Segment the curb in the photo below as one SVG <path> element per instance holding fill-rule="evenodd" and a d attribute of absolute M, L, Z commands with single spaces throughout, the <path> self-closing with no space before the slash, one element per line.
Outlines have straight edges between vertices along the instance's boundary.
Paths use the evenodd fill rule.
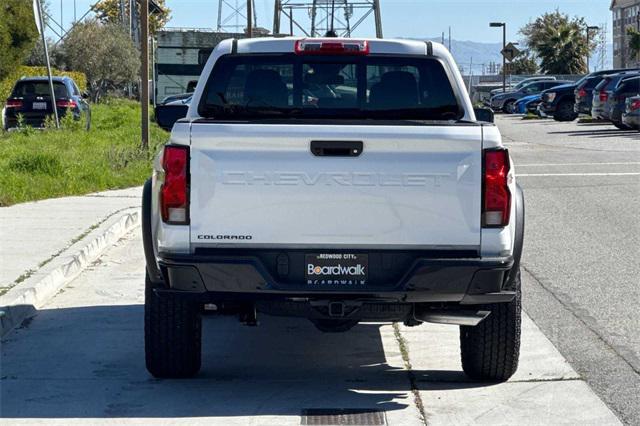
<path fill-rule="evenodd" d="M 0 336 L 4 336 L 14 328 L 18 326 L 27 318 L 33 315 L 38 308 L 74 279 L 88 266 L 97 259 L 112 245 L 126 234 L 140 225 L 140 211 L 131 211 L 121 214 L 119 218 L 105 230 L 98 235 L 91 237 L 90 241 L 79 250 L 64 259 L 62 263 L 41 277 L 34 277 L 36 282 L 27 285 L 17 286 L 4 296 L 0 298 Z"/>

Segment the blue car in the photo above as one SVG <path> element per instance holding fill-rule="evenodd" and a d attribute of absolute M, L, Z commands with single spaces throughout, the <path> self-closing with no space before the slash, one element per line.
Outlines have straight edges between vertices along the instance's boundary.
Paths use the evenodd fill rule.
<path fill-rule="evenodd" d="M 542 95 L 538 94 L 527 96 L 519 100 L 515 103 L 514 108 L 515 113 L 520 114 L 525 114 L 529 111 L 528 106 L 531 102 L 541 102 L 541 96 Z"/>

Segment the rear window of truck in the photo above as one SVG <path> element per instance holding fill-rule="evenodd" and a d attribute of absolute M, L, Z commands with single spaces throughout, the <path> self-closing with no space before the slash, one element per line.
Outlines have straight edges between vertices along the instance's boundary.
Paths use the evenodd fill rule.
<path fill-rule="evenodd" d="M 450 79 L 442 63 L 438 59 L 423 57 L 356 56 L 309 56 L 290 54 L 262 55 L 225 55 L 217 61 L 209 77 L 199 108 L 200 115 L 207 118 L 220 119 L 252 119 L 285 117 L 351 119 L 459 120 L 465 113 L 454 93 Z"/>

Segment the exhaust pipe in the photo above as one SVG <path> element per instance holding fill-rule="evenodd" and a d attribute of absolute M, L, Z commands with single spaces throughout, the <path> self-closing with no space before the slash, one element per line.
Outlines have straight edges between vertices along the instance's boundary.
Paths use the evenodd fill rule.
<path fill-rule="evenodd" d="M 420 321 L 433 323 L 466 326 L 476 326 L 487 317 L 491 313 L 490 311 L 460 310 L 447 310 L 426 309 L 422 310 L 414 310 L 414 318 Z"/>

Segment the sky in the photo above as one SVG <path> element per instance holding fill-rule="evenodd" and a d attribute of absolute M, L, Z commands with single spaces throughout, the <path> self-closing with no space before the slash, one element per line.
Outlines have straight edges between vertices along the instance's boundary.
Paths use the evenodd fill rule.
<path fill-rule="evenodd" d="M 608 40 L 611 40 L 611 14 L 609 10 L 610 0 L 380 0 L 384 37 L 411 37 L 415 38 L 440 36 L 443 31 L 447 33 L 450 25 L 453 39 L 464 41 L 492 42 L 501 41 L 502 35 L 500 28 L 489 28 L 488 23 L 492 21 L 507 22 L 507 41 L 519 41 L 518 29 L 542 14 L 557 9 L 572 16 L 585 17 L 589 25 L 600 25 L 606 23 L 608 27 Z M 218 0 L 166 0 L 166 4 L 172 9 L 172 19 L 167 26 L 174 27 L 186 27 L 211 28 L 216 27 Z M 62 23 L 66 30 L 74 19 L 74 3 L 76 18 L 80 18 L 96 0 L 49 0 L 53 19 L 60 22 L 62 4 Z M 271 29 L 273 20 L 273 0 L 254 0 L 258 17 L 258 25 Z M 359 27 L 353 36 L 375 36 L 375 28 L 371 15 Z M 282 27 L 288 29 L 288 21 L 283 17 Z M 226 0 L 231 4 L 240 3 L 244 0 Z"/>

